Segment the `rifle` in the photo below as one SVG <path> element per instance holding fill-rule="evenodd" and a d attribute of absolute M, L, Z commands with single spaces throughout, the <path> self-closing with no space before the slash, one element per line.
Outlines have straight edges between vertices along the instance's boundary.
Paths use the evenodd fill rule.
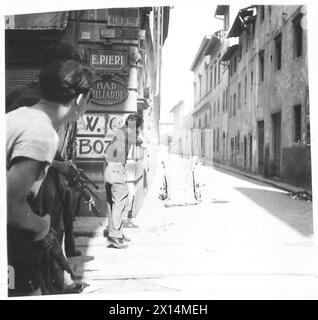
<path fill-rule="evenodd" d="M 63 271 L 65 271 L 70 274 L 72 280 L 73 280 L 77 277 L 76 276 L 70 266 L 63 252 L 62 247 L 59 242 L 56 235 L 56 231 L 52 228 L 51 227 L 50 231 L 44 238 L 37 242 L 37 244 L 48 251 L 50 255 L 57 263 Z"/>
<path fill-rule="evenodd" d="M 169 196 L 168 192 L 168 188 L 166 174 L 166 169 L 164 161 L 161 161 L 161 163 L 163 167 L 163 183 L 161 188 L 160 186 L 160 190 L 159 199 L 162 200 L 166 200 Z"/>
<path fill-rule="evenodd" d="M 100 199 L 97 195 L 88 185 L 88 183 L 92 184 L 97 191 L 99 188 L 85 173 L 82 169 L 77 168 L 77 167 L 71 159 L 68 163 L 70 170 L 70 174 L 66 176 L 67 179 L 69 183 L 70 187 L 72 187 L 79 191 L 85 200 L 85 203 L 89 204 L 88 205 L 89 211 L 93 210 L 93 211 L 97 216 L 101 216 L 96 206 L 93 196 L 100 201 Z"/>
<path fill-rule="evenodd" d="M 67 174 L 60 171 L 66 178 L 69 184 L 69 186 L 73 188 L 81 194 L 85 200 L 88 205 L 89 211 L 93 211 L 97 216 L 101 216 L 96 206 L 93 196 L 100 201 L 100 199 L 97 195 L 87 184 L 92 184 L 95 189 L 99 191 L 99 188 L 86 174 L 83 170 L 78 168 L 72 160 L 67 162 L 69 169 Z M 65 159 L 57 152 L 55 160 L 65 163 Z M 59 170 L 58 168 L 55 169 Z"/>
<path fill-rule="evenodd" d="M 193 189 L 194 197 L 197 201 L 201 201 L 201 189 L 200 191 L 201 185 L 196 180 L 195 174 L 195 170 L 199 163 L 199 161 L 197 157 L 193 156 L 192 159 L 192 170 L 191 168 L 192 173 L 192 177 Z"/>

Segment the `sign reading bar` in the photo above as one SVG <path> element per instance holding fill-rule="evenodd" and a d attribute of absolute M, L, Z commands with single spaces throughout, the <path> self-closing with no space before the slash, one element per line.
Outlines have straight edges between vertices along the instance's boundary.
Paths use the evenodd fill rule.
<path fill-rule="evenodd" d="M 118 104 L 122 102 L 128 98 L 128 90 L 126 86 L 122 83 L 116 80 L 100 80 L 95 82 L 92 89 L 93 93 L 93 96 L 92 101 L 96 103 L 96 104 L 107 105 L 113 105 Z"/>
<path fill-rule="evenodd" d="M 96 69 L 102 69 L 106 71 L 111 71 L 115 72 L 120 70 L 126 66 L 127 62 L 127 56 L 125 53 L 117 51 L 103 50 L 95 50 L 90 53 L 90 65 Z"/>

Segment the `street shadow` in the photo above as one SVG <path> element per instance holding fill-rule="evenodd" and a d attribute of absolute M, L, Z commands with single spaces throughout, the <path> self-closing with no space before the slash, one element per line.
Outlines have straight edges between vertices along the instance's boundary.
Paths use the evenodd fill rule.
<path fill-rule="evenodd" d="M 240 187 L 234 188 L 259 206 L 266 210 L 266 211 L 304 236 L 307 237 L 311 236 L 313 233 L 313 218 L 312 207 L 307 202 L 299 200 L 294 200 L 286 193 L 261 189 L 244 188 Z"/>

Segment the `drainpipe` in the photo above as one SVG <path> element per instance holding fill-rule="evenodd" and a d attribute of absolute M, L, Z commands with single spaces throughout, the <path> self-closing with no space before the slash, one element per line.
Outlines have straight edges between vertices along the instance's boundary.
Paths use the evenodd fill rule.
<path fill-rule="evenodd" d="M 128 88 L 129 94 L 126 102 L 126 106 L 128 109 L 132 109 L 136 111 L 137 113 L 137 105 L 138 85 L 137 70 L 140 59 L 141 61 L 141 56 L 139 52 L 137 47 L 130 47 L 129 59 L 129 63 L 130 67 L 129 74 Z"/>

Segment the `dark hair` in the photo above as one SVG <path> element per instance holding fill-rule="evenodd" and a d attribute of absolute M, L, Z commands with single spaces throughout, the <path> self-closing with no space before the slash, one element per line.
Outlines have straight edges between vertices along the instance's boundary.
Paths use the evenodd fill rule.
<path fill-rule="evenodd" d="M 128 121 L 136 121 L 136 129 L 140 127 L 143 123 L 143 120 L 141 116 L 140 117 L 137 113 L 133 113 L 131 114 L 127 117 L 125 121 L 125 125 L 128 126 Z"/>
<path fill-rule="evenodd" d="M 78 50 L 72 45 L 69 43 L 62 42 L 58 43 L 55 43 L 51 45 L 50 45 L 45 49 L 44 60 L 44 64 L 49 64 L 56 61 L 74 60 L 77 61 L 82 62 L 82 58 Z"/>
<path fill-rule="evenodd" d="M 50 64 L 42 69 L 39 76 L 39 81 L 41 89 L 42 97 L 46 100 L 64 104 L 70 101 L 82 93 L 87 94 L 91 89 L 95 76 L 94 72 L 92 68 L 79 62 L 72 60 L 67 60 L 65 61 L 58 61 Z"/>

